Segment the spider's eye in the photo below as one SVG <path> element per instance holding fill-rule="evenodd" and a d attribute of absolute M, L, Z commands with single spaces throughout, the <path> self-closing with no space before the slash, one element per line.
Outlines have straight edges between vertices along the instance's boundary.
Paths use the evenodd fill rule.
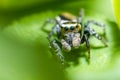
<path fill-rule="evenodd" d="M 71 25 L 70 30 L 74 30 L 74 26 L 72 26 Z"/>
<path fill-rule="evenodd" d="M 77 28 L 80 26 L 76 25 L 76 29 Z"/>
<path fill-rule="evenodd" d="M 81 30 L 81 26 L 82 25 L 78 24 L 76 25 L 76 29 Z"/>
<path fill-rule="evenodd" d="M 66 32 L 68 29 L 68 27 L 63 28 L 65 29 Z"/>

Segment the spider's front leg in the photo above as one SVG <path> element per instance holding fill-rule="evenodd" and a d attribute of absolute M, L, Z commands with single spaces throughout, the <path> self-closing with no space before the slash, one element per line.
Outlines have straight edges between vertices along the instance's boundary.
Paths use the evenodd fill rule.
<path fill-rule="evenodd" d="M 67 52 L 70 52 L 71 50 L 71 46 L 63 39 L 61 39 L 62 49 Z"/>
<path fill-rule="evenodd" d="M 50 43 L 50 48 L 52 53 L 57 59 L 61 64 L 64 64 L 64 57 L 61 50 L 59 45 L 58 44 L 56 40 L 54 40 L 48 43 Z"/>
<path fill-rule="evenodd" d="M 48 29 L 47 31 L 46 28 L 44 27 L 46 27 L 48 23 L 50 23 L 55 24 L 56 22 L 56 20 L 54 19 L 47 18 L 41 27 L 41 30 L 47 33 L 49 33 Z"/>
<path fill-rule="evenodd" d="M 59 30 L 59 25 L 56 25 L 56 26 L 52 28 L 51 32 L 49 33 L 47 38 L 48 38 L 49 43 L 51 51 L 54 57 L 55 56 L 56 57 L 58 61 L 62 64 L 64 64 L 65 60 L 64 62 L 64 56 L 63 55 L 58 41 L 56 39 L 52 38 L 54 39 L 50 39 L 55 36 L 53 35 L 57 33 L 54 32 L 57 32 L 58 37 L 60 33 L 59 34 L 60 28 Z"/>

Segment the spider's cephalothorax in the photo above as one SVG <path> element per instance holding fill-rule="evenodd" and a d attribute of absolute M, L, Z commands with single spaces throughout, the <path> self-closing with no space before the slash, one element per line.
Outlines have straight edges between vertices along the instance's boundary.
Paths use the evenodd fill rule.
<path fill-rule="evenodd" d="M 69 52 L 71 49 L 71 47 L 78 48 L 80 44 L 81 39 L 80 38 L 81 28 L 81 24 L 77 23 L 78 22 L 69 21 L 65 21 L 63 20 L 60 26 L 60 30 L 59 35 L 60 33 L 59 37 L 59 41 L 60 40 L 62 45 L 62 49 Z"/>
<path fill-rule="evenodd" d="M 76 17 L 72 15 L 69 13 L 63 13 L 58 16 L 54 19 L 46 19 L 48 20 L 44 23 L 46 24 L 48 22 L 54 23 L 55 21 L 55 27 L 53 27 L 48 36 L 48 40 L 49 40 L 50 47 L 53 52 L 52 52 L 63 65 L 65 61 L 64 58 L 64 57 L 62 53 L 63 50 L 67 52 L 69 52 L 73 49 L 79 49 L 80 45 L 81 44 L 85 43 L 88 50 L 88 61 L 90 58 L 90 50 L 89 39 L 90 35 L 91 35 L 102 41 L 105 45 L 106 47 L 107 45 L 103 39 L 103 38 L 98 35 L 100 34 L 98 34 L 94 31 L 95 30 L 91 28 L 90 25 L 92 23 L 103 28 L 104 32 L 104 36 L 105 34 L 105 29 L 104 24 L 96 22 L 96 21 L 91 20 L 86 22 L 86 23 L 82 23 L 83 18 L 83 12 L 84 14 L 83 10 L 81 10 L 78 17 Z M 43 30 L 44 28 L 45 24 L 42 28 Z M 83 24 L 85 25 L 83 26 L 82 24 Z M 57 38 L 54 38 L 55 36 Z M 52 36 L 53 38 L 51 38 Z M 54 34 L 56 35 L 53 35 Z"/>

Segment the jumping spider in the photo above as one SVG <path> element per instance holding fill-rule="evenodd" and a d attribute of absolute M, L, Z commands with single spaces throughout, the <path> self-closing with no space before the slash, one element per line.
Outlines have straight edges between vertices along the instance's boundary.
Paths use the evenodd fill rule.
<path fill-rule="evenodd" d="M 52 51 L 53 55 L 57 56 L 56 57 L 60 62 L 60 63 L 64 64 L 65 60 L 63 55 L 63 51 L 69 52 L 73 49 L 79 49 L 80 45 L 81 44 L 85 43 L 88 50 L 88 61 L 90 58 L 90 50 L 89 39 L 91 35 L 95 37 L 99 40 L 101 40 L 104 45 L 107 46 L 106 42 L 104 41 L 103 37 L 102 37 L 98 34 L 96 33 L 94 29 L 90 27 L 90 25 L 91 23 L 98 26 L 102 27 L 104 31 L 104 35 L 105 33 L 105 25 L 101 23 L 99 23 L 93 20 L 90 20 L 85 23 L 83 23 L 84 10 L 82 8 L 79 13 L 79 15 L 80 16 L 76 17 L 69 13 L 63 13 L 58 16 L 54 19 L 47 19 L 43 27 L 42 26 L 43 31 L 47 23 L 55 23 L 55 26 L 53 27 L 48 35 L 48 39 L 50 47 L 50 48 Z"/>

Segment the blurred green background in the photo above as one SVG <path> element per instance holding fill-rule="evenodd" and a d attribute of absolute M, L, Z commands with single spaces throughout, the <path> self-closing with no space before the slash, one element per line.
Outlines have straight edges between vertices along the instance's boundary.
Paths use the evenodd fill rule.
<path fill-rule="evenodd" d="M 114 13 L 114 8 L 112 0 L 28 0 L 19 0 L 21 1 L 13 0 L 0 0 L 0 80 L 120 80 L 119 71 L 120 73 L 120 67 L 119 69 L 120 63 L 120 53 L 119 48 L 120 50 L 120 44 L 119 40 L 120 38 L 120 34 Z M 81 57 L 80 54 L 86 54 L 87 52 L 86 48 L 81 49 L 72 53 L 72 55 L 66 56 L 67 60 L 71 65 L 64 70 L 61 69 L 59 63 L 54 59 L 49 51 L 48 42 L 46 38 L 48 34 L 41 30 L 41 27 L 45 20 L 49 17 L 49 18 L 53 18 L 59 14 L 60 13 L 66 11 L 74 14 L 77 15 L 80 8 L 84 8 L 85 12 L 85 22 L 89 19 L 93 19 L 102 22 L 106 24 L 106 30 L 108 41 L 108 47 L 103 47 L 103 44 L 95 38 L 91 37 L 90 41 L 91 49 L 91 63 L 92 64 L 88 65 L 85 59 L 85 57 Z M 52 29 L 52 25 L 48 25 L 48 29 Z"/>

